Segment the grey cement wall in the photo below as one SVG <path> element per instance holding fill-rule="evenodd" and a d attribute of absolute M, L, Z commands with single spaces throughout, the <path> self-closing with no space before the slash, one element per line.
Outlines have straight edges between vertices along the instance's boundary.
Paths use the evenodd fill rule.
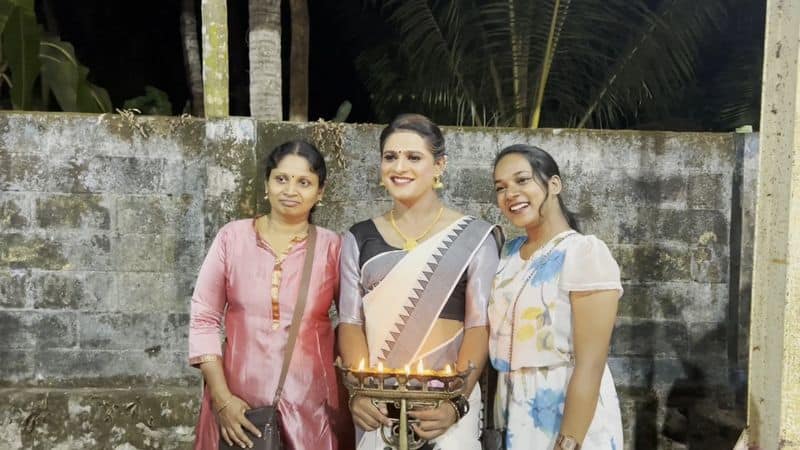
<path fill-rule="evenodd" d="M 262 123 L 244 117 L 210 121 L 174 118 L 125 119 L 115 115 L 24 114 L 0 114 L 0 341 L 0 449 L 96 448 L 101 449 L 190 448 L 199 395 L 199 374 L 186 365 L 188 309 L 194 278 L 211 238 L 224 222 L 263 211 L 263 156 L 278 143 L 300 136 L 319 143 L 329 160 L 330 181 L 325 201 L 314 220 L 337 231 L 388 208 L 390 201 L 378 184 L 378 126 L 355 125 Z M 718 448 L 739 425 L 744 410 L 728 382 L 742 378 L 746 367 L 747 285 L 751 253 L 755 138 L 721 134 L 448 128 L 446 134 L 449 161 L 443 196 L 450 205 L 504 224 L 493 202 L 490 163 L 497 150 L 512 143 L 532 143 L 549 150 L 562 165 L 568 206 L 577 211 L 585 231 L 607 241 L 622 267 L 625 290 L 609 360 L 621 394 L 628 449 Z"/>

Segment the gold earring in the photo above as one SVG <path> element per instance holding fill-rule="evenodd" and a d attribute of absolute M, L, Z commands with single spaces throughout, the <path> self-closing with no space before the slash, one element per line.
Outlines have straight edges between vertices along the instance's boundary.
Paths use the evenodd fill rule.
<path fill-rule="evenodd" d="M 268 192 L 265 192 L 265 194 L 263 198 L 268 201 L 269 197 L 269 196 Z"/>
<path fill-rule="evenodd" d="M 379 186 L 381 187 L 385 187 L 385 184 L 383 180 L 381 179 L 379 182 Z"/>
<path fill-rule="evenodd" d="M 322 207 L 320 206 L 324 206 L 322 199 L 321 198 L 317 201 L 316 205 Z"/>
<path fill-rule="evenodd" d="M 439 175 L 435 175 L 434 178 L 433 189 L 440 189 L 444 188 L 444 185 L 441 180 L 441 176 Z"/>

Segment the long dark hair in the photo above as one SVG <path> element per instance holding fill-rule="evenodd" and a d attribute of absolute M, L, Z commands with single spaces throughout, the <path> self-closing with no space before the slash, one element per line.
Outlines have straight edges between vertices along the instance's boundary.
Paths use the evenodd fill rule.
<path fill-rule="evenodd" d="M 380 135 L 380 145 L 379 149 L 382 153 L 386 139 L 392 134 L 399 131 L 410 131 L 416 133 L 426 141 L 435 160 L 437 160 L 445 156 L 445 143 L 441 129 L 437 125 L 424 115 L 418 114 L 400 114 L 392 122 L 383 129 Z"/>
<path fill-rule="evenodd" d="M 557 176 L 561 177 L 558 165 L 549 153 L 539 147 L 522 144 L 515 144 L 502 149 L 495 157 L 492 170 L 496 169 L 498 162 L 504 157 L 510 154 L 517 154 L 523 156 L 529 163 L 532 169 L 533 174 L 537 181 L 544 189 L 546 194 L 545 201 L 549 196 L 549 191 L 548 182 L 553 176 Z M 570 227 L 576 231 L 580 231 L 578 222 L 574 214 L 566 207 L 560 194 L 557 197 L 560 208 L 566 219 Z M 539 214 L 544 204 L 543 201 L 539 209 Z"/>
<path fill-rule="evenodd" d="M 281 144 L 272 150 L 266 159 L 265 180 L 269 180 L 270 175 L 273 169 L 275 169 L 283 158 L 289 155 L 296 155 L 302 157 L 308 162 L 310 170 L 318 176 L 320 189 L 325 186 L 327 175 L 327 171 L 324 157 L 318 149 L 314 145 L 302 140 L 293 140 Z M 316 205 L 311 208 L 309 216 L 309 223 L 311 223 L 311 214 L 316 210 Z"/>

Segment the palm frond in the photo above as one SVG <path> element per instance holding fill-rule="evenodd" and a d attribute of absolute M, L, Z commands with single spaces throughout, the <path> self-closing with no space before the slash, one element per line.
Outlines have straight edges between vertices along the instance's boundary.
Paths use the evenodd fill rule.
<path fill-rule="evenodd" d="M 699 47 L 704 38 L 717 30 L 726 13 L 723 1 L 709 0 L 704 1 L 690 0 L 664 0 L 656 11 L 643 15 L 643 21 L 622 52 L 617 54 L 616 61 L 607 71 L 603 81 L 595 87 L 577 123 L 578 127 L 590 126 L 601 127 L 618 124 L 624 114 L 635 114 L 644 102 L 674 98 L 693 76 L 698 60 Z"/>
<path fill-rule="evenodd" d="M 700 45 L 725 18 L 725 5 L 733 1 L 757 1 L 751 0 L 363 0 L 375 6 L 392 29 L 391 35 L 360 55 L 357 65 L 372 96 L 373 105 L 382 117 L 401 111 L 423 110 L 440 123 L 469 124 L 527 125 L 534 110 L 541 110 L 541 126 L 574 126 L 611 127 L 629 126 L 670 112 L 688 88 L 698 69 Z M 732 104 L 725 110 L 734 113 L 742 109 Z"/>

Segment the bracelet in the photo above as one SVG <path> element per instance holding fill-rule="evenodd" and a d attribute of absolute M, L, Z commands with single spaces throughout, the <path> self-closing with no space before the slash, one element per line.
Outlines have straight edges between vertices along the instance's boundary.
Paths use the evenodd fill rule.
<path fill-rule="evenodd" d="M 468 414 L 470 407 L 468 399 L 463 395 L 459 395 L 448 400 L 448 403 L 455 409 L 457 416 L 457 420 L 459 420 Z"/>
<path fill-rule="evenodd" d="M 216 414 L 218 414 L 223 410 L 229 406 L 230 406 L 233 400 L 233 398 L 232 397 L 227 400 L 227 401 L 223 403 L 223 405 L 219 407 L 216 411 Z"/>
<path fill-rule="evenodd" d="M 557 438 L 555 443 L 556 449 L 567 450 L 580 450 L 581 446 L 576 439 L 571 436 L 565 435 L 560 433 Z"/>
<path fill-rule="evenodd" d="M 358 397 L 360 397 L 361 396 L 354 393 L 351 393 L 349 397 L 348 404 L 348 409 L 352 410 L 352 405 L 354 400 Z"/>

